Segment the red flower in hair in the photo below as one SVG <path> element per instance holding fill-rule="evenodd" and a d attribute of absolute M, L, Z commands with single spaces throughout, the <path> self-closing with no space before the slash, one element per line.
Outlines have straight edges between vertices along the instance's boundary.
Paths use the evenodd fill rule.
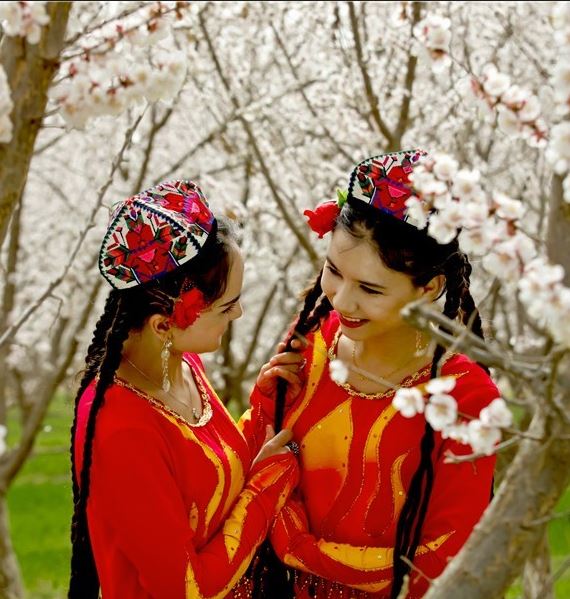
<path fill-rule="evenodd" d="M 316 207 L 314 211 L 310 210 L 306 210 L 302 213 L 308 217 L 308 224 L 311 229 L 318 234 L 319 238 L 321 238 L 327 233 L 332 231 L 335 222 L 340 212 L 340 208 L 336 200 L 332 200 L 323 202 Z"/>
<path fill-rule="evenodd" d="M 194 323 L 207 305 L 201 291 L 197 288 L 193 288 L 188 291 L 182 292 L 176 301 L 172 315 L 172 319 L 175 325 L 181 329 L 185 329 Z"/>

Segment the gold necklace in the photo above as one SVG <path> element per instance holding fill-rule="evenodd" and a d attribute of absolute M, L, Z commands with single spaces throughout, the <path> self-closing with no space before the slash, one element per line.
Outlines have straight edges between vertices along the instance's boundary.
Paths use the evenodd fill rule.
<path fill-rule="evenodd" d="M 377 400 L 390 397 L 398 388 L 404 388 L 411 387 L 419 379 L 430 373 L 431 363 L 426 365 L 413 374 L 405 378 L 397 385 L 384 391 L 375 393 L 364 393 L 353 388 L 350 384 L 334 381 L 335 384 L 345 390 L 350 396 L 357 397 L 368 400 Z M 340 327 L 336 332 L 331 344 L 328 348 L 327 355 L 329 363 L 337 359 L 336 351 L 341 332 Z M 450 357 L 455 354 L 449 354 Z"/>
<path fill-rule="evenodd" d="M 167 395 L 169 395 L 174 401 L 180 405 L 184 406 L 186 408 L 190 407 L 193 418 L 197 421 L 199 421 L 201 416 L 197 408 L 193 406 L 189 406 L 185 403 L 177 399 L 170 391 L 166 391 Z M 149 377 L 131 361 L 125 357 L 125 360 L 140 374 L 155 387 L 158 384 Z M 203 401 L 203 395 L 201 392 L 201 398 Z"/>
<path fill-rule="evenodd" d="M 353 365 L 357 369 L 356 373 L 361 381 L 365 381 L 367 380 L 377 382 L 375 378 L 373 377 L 366 376 L 358 366 L 356 362 L 355 352 L 357 343 L 353 342 L 352 352 L 351 356 Z M 415 359 L 419 356 L 412 354 L 411 358 L 409 359 L 403 364 L 395 369 L 391 370 L 389 373 L 382 375 L 382 378 L 386 380 L 390 378 L 393 374 L 403 369 Z"/>

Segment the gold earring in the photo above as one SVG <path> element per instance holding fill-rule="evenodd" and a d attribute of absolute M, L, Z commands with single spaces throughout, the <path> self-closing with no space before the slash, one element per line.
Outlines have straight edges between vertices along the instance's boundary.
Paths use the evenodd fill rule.
<path fill-rule="evenodd" d="M 168 368 L 170 355 L 170 350 L 172 346 L 172 341 L 169 337 L 165 341 L 161 352 L 162 370 L 163 377 L 162 378 L 162 389 L 166 392 L 170 391 L 171 383 L 169 376 Z"/>

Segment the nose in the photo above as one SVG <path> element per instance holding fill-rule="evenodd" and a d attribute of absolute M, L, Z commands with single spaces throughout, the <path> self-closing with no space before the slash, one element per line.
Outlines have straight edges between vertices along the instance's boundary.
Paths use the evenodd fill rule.
<path fill-rule="evenodd" d="M 331 302 L 336 311 L 346 315 L 351 315 L 356 313 L 357 306 L 356 305 L 351 287 L 348 283 L 344 282 L 337 286 L 337 288 Z"/>

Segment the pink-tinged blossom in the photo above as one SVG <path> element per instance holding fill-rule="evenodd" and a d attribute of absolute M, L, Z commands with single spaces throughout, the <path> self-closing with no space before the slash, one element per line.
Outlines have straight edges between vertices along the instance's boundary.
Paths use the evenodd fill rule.
<path fill-rule="evenodd" d="M 397 390 L 392 401 L 392 405 L 406 418 L 411 418 L 424 411 L 424 398 L 422 393 L 417 388 L 413 387 L 411 388 L 401 388 Z"/>
<path fill-rule="evenodd" d="M 8 36 L 17 36 L 24 37 L 29 44 L 35 44 L 39 43 L 41 36 L 41 27 L 45 25 L 49 22 L 49 17 L 45 10 L 45 2 L 41 1 L 35 1 L 31 2 L 23 1 L 17 2 L 4 2 L 0 3 L 0 23 L 4 32 Z"/>
<path fill-rule="evenodd" d="M 457 416 L 457 402 L 452 396 L 444 393 L 441 393 L 431 396 L 425 410 L 425 418 L 434 430 L 440 431 L 456 422 Z"/>
<path fill-rule="evenodd" d="M 489 455 L 493 454 L 496 446 L 501 438 L 501 432 L 498 427 L 488 426 L 479 420 L 473 420 L 468 423 L 469 437 L 469 443 L 475 452 L 480 454 Z"/>

